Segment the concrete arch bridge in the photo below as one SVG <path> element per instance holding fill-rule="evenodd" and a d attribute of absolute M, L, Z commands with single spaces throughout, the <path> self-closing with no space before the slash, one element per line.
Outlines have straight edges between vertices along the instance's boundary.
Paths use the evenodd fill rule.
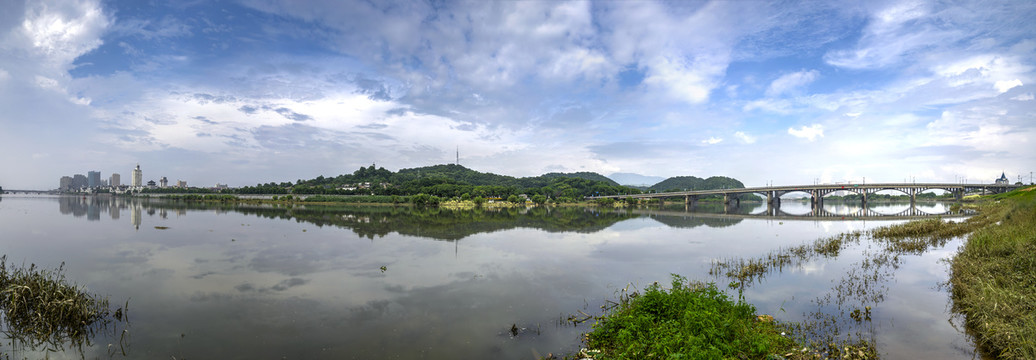
<path fill-rule="evenodd" d="M 684 198 L 685 204 L 694 205 L 699 197 L 713 195 L 723 195 L 725 204 L 740 204 L 740 195 L 755 194 L 764 196 L 768 204 L 779 207 L 782 196 L 793 193 L 802 193 L 808 196 L 814 206 L 821 205 L 825 196 L 838 192 L 847 192 L 862 195 L 862 202 L 866 205 L 868 195 L 883 191 L 893 191 L 900 192 L 910 197 L 911 204 L 915 203 L 917 195 L 927 190 L 943 190 L 953 194 L 956 201 L 961 201 L 966 194 L 977 193 L 1003 193 L 1023 186 L 1021 185 L 997 184 L 927 183 L 876 183 L 872 184 L 828 184 L 777 186 L 706 190 L 685 191 L 587 197 L 587 199 L 611 198 L 616 199 L 649 199 Z"/>

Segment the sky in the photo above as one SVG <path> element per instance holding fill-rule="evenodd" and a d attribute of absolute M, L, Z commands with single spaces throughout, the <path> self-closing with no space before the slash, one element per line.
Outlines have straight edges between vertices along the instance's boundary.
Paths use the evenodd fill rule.
<path fill-rule="evenodd" d="M 378 1 L 298 0 L 182 1 L 0 0 L 0 153 L 0 186 L 9 189 L 57 189 L 60 176 L 100 171 L 103 178 L 119 172 L 125 184 L 138 163 L 146 180 L 184 180 L 193 186 L 240 186 L 346 174 L 371 164 L 391 170 L 457 162 L 474 170 L 521 177 L 546 173 L 586 171 L 654 176 L 731 176 L 751 186 L 849 182 L 991 182 L 1003 172 L 1014 182 L 1036 170 L 1036 1 L 471 1 Z"/>

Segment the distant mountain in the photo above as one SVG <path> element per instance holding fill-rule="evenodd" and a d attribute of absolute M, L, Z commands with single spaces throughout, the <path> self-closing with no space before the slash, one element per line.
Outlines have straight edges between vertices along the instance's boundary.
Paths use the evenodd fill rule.
<path fill-rule="evenodd" d="M 715 176 L 704 179 L 693 176 L 679 176 L 669 178 L 650 187 L 649 189 L 661 192 L 672 191 L 695 190 L 708 190 L 730 188 L 744 188 L 743 183 L 736 179 L 723 176 Z"/>
<path fill-rule="evenodd" d="M 629 186 L 647 187 L 665 180 L 665 178 L 658 176 L 649 176 L 632 173 L 614 173 L 608 176 L 608 177 L 619 184 Z"/>

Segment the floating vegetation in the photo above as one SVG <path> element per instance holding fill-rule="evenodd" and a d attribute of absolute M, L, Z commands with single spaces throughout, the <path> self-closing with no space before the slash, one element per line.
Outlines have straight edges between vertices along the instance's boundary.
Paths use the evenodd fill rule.
<path fill-rule="evenodd" d="M 760 281 L 768 273 L 774 270 L 782 271 L 786 267 L 801 264 L 819 257 L 830 258 L 837 257 L 842 249 L 852 244 L 858 244 L 863 232 L 855 231 L 830 237 L 818 239 L 812 243 L 786 249 L 781 249 L 767 254 L 759 258 L 738 258 L 713 261 L 709 274 L 715 276 L 724 276 L 736 280 L 743 286 L 748 283 Z"/>
<path fill-rule="evenodd" d="M 2 332 L 14 343 L 32 348 L 44 347 L 51 352 L 67 346 L 78 348 L 91 345 L 91 338 L 95 335 L 109 329 L 115 334 L 116 324 L 128 322 L 128 302 L 122 307 L 112 310 L 108 299 L 85 292 L 83 288 L 66 282 L 63 271 L 64 264 L 54 270 L 40 269 L 33 264 L 26 268 L 8 267 L 5 255 L 0 260 L 0 311 L 3 315 Z M 119 345 L 110 345 L 109 349 L 117 347 L 125 353 L 124 342 L 127 331 L 123 330 Z"/>
<path fill-rule="evenodd" d="M 170 228 L 166 226 L 165 226 L 154 226 L 154 228 L 160 230 L 165 230 Z"/>
<path fill-rule="evenodd" d="M 861 239 L 869 240 L 861 250 L 863 259 L 849 266 L 847 273 L 833 286 L 832 291 L 813 300 L 818 309 L 804 323 L 791 325 L 791 332 L 797 334 L 800 342 L 824 357 L 849 358 L 876 358 L 873 326 L 870 322 L 874 311 L 873 305 L 883 302 L 888 291 L 888 284 L 901 264 L 903 255 L 919 255 L 933 248 L 944 246 L 949 241 L 982 229 L 980 233 L 992 225 L 1007 221 L 1012 215 L 1006 208 L 984 205 L 979 213 L 962 221 L 946 221 L 940 218 L 918 220 L 874 229 L 866 232 L 857 231 L 820 239 L 796 247 L 776 250 L 758 258 L 737 258 L 713 261 L 710 271 L 710 275 L 732 279 L 729 287 L 743 289 L 761 281 L 770 272 L 801 267 L 818 259 L 834 258 L 849 247 L 861 245 Z M 1029 286 L 1031 290 L 1023 291 L 1028 296 L 1013 296 L 1017 299 L 1031 299 L 1036 292 L 1036 286 L 1031 286 L 1036 267 L 1031 254 L 1036 253 L 1036 246 L 1030 246 L 1022 262 L 1030 264 L 1024 271 L 1015 271 L 1016 276 L 996 282 Z M 1024 336 L 1015 330 L 1025 326 L 1001 326 L 1014 332 L 1002 331 L 1001 339 L 1011 339 L 1017 344 L 1027 341 L 1028 351 L 1013 351 L 1009 357 L 1028 358 L 1036 357 L 1036 330 L 1031 330 L 1028 340 L 1018 341 Z M 1004 318 L 1031 322 L 1030 328 L 1036 329 L 1036 324 L 1031 315 L 1036 309 L 1036 301 L 1025 300 L 1027 305 L 1014 307 L 1024 309 Z M 1007 298 L 1001 297 L 1004 301 L 997 303 L 984 303 L 975 307 L 996 311 L 997 306 L 1007 306 Z M 1036 216 L 1029 215 L 1028 232 L 1036 234 L 1036 227 L 1031 225 Z M 1030 204 L 1027 209 L 1036 213 L 1036 207 Z M 974 298 L 985 299 L 991 297 L 987 294 Z M 958 292 L 956 285 L 954 290 L 955 300 Z M 968 245 L 975 242 L 974 235 Z"/>

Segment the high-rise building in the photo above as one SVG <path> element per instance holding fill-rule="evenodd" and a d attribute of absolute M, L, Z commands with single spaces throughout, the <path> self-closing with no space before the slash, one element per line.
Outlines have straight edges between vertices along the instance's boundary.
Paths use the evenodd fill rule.
<path fill-rule="evenodd" d="M 81 174 L 75 174 L 73 176 L 71 190 L 78 190 L 87 187 L 88 185 L 87 177 Z"/>
<path fill-rule="evenodd" d="M 180 188 L 187 188 L 187 182 L 182 180 L 177 180 L 177 184 L 176 186 Z"/>
<path fill-rule="evenodd" d="M 109 186 L 113 187 L 117 187 L 121 185 L 121 178 L 120 174 L 116 173 L 114 173 L 110 176 L 109 181 Z"/>
<path fill-rule="evenodd" d="M 132 188 L 133 187 L 134 187 L 138 188 L 143 186 L 142 176 L 142 172 L 138 163 L 136 167 L 132 172 L 131 183 Z"/>
<path fill-rule="evenodd" d="M 100 176 L 100 172 L 96 171 L 90 171 L 88 172 L 87 181 L 87 187 L 92 188 L 93 188 L 101 186 Z"/>
<path fill-rule="evenodd" d="M 58 191 L 67 191 L 71 189 L 72 187 L 72 181 L 73 181 L 72 177 L 68 176 L 62 176 L 60 179 Z"/>
<path fill-rule="evenodd" d="M 168 186 L 168 182 L 167 178 L 163 176 L 160 180 L 159 182 L 159 186 L 162 188 L 164 188 Z"/>

